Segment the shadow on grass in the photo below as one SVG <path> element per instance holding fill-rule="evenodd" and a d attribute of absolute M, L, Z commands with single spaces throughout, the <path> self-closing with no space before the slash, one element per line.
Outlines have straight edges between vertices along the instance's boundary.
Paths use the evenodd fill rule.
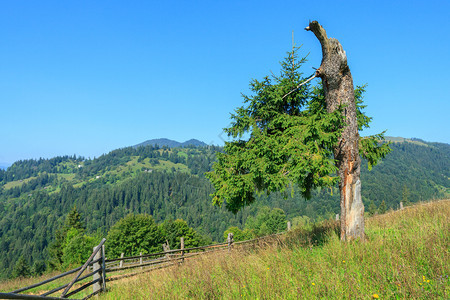
<path fill-rule="evenodd" d="M 294 246 L 298 247 L 299 246 L 307 247 L 316 246 L 322 246 L 329 240 L 330 236 L 335 234 L 340 238 L 340 228 L 339 221 L 326 220 L 326 221 L 311 225 L 297 228 L 294 229 L 286 235 L 286 240 L 283 242 L 289 247 Z"/>

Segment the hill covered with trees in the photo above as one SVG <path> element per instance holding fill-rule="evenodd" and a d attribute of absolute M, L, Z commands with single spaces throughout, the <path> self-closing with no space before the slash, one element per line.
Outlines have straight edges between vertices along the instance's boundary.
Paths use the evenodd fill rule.
<path fill-rule="evenodd" d="M 304 200 L 294 187 L 293 193 L 282 194 L 258 195 L 258 201 L 234 215 L 224 208 L 214 207 L 211 203 L 212 186 L 203 174 L 210 170 L 216 153 L 223 148 L 213 146 L 203 147 L 190 146 L 177 148 L 150 146 L 120 148 L 94 159 L 72 156 L 63 156 L 47 159 L 17 161 L 6 170 L 0 170 L 0 250 L 3 254 L 0 260 L 0 278 L 12 276 L 15 263 L 21 257 L 29 266 L 42 271 L 49 266 L 51 245 L 57 240 L 59 228 L 63 228 L 69 213 L 76 207 L 85 234 L 106 237 L 112 227 L 131 213 L 151 215 L 156 225 L 183 219 L 187 226 L 204 238 L 215 241 L 222 241 L 224 232 L 231 227 L 264 232 L 256 224 L 258 212 L 267 212 L 267 207 L 281 209 L 288 219 L 295 223 L 316 221 L 333 217 L 339 210 L 339 193 L 338 188 L 315 190 L 311 200 Z M 371 171 L 367 171 L 367 163 L 363 163 L 362 176 L 362 196 L 368 214 L 374 214 L 380 209 L 384 210 L 398 207 L 400 201 L 408 202 L 449 197 L 450 193 L 450 144 L 430 143 L 419 140 L 393 140 L 392 153 Z"/>
<path fill-rule="evenodd" d="M 184 147 L 188 147 L 192 146 L 199 147 L 207 146 L 207 144 L 201 141 L 195 139 L 191 139 L 184 142 L 180 142 L 165 138 L 161 138 L 159 139 L 152 139 L 136 145 L 135 147 L 148 146 L 155 146 L 162 147 L 166 146 L 170 148 Z"/>

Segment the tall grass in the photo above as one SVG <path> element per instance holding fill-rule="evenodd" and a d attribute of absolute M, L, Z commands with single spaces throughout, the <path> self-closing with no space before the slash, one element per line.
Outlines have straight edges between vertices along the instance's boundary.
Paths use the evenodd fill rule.
<path fill-rule="evenodd" d="M 409 207 L 407 209 L 373 217 L 366 220 L 367 242 L 340 243 L 336 222 L 329 221 L 307 228 L 297 228 L 277 242 L 267 245 L 259 250 L 247 250 L 237 247 L 230 253 L 226 253 L 206 256 L 191 260 L 180 266 L 151 272 L 134 278 L 109 283 L 109 291 L 99 298 L 104 299 L 279 299 L 369 299 L 373 298 L 388 299 L 450 299 L 449 235 L 450 201 L 446 200 L 437 202 Z"/>

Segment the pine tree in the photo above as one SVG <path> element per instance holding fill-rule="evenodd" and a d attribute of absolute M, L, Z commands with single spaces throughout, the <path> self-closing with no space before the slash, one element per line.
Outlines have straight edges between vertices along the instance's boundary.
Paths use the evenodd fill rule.
<path fill-rule="evenodd" d="M 15 265 L 13 270 L 12 275 L 14 278 L 19 277 L 27 277 L 31 276 L 31 269 L 28 262 L 24 257 L 22 254 L 18 260 Z"/>
<path fill-rule="evenodd" d="M 370 168 L 390 151 L 389 145 L 378 142 L 384 139 L 383 133 L 359 139 L 358 131 L 368 127 L 371 119 L 363 113 L 362 96 L 364 92 L 364 86 L 353 91 L 353 81 L 351 85 L 351 99 L 346 98 L 347 102 L 330 109 L 328 89 L 320 85 L 312 89 L 300 70 L 307 58 L 298 59 L 298 48 L 294 47 L 285 60 L 281 62 L 281 74 L 264 77 L 262 81 L 254 80 L 250 82 L 251 96 L 244 95 L 244 106 L 238 108 L 232 116 L 232 125 L 224 131 L 235 140 L 225 143 L 224 153 L 219 153 L 212 172 L 206 173 L 215 188 L 213 203 L 220 206 L 225 202 L 228 209 L 235 213 L 241 208 L 254 202 L 257 192 L 293 191 L 296 184 L 304 198 L 310 198 L 312 190 L 318 187 L 331 187 L 339 183 L 341 194 L 341 240 L 364 238 L 364 207 L 361 199 L 359 173 L 360 155 L 367 159 Z M 340 148 L 350 137 L 352 144 L 344 149 Z M 352 199 L 359 205 L 342 206 Z M 350 213 L 348 207 L 355 207 L 359 212 Z M 353 118 L 349 125 L 347 113 Z M 346 216 L 355 218 L 345 222 Z M 347 149 L 352 155 L 347 156 Z M 348 132 L 350 126 L 352 131 Z"/>
<path fill-rule="evenodd" d="M 58 269 L 62 266 L 63 262 L 64 248 L 69 242 L 67 239 L 67 233 L 74 229 L 78 234 L 84 233 L 85 227 L 81 220 L 81 216 L 78 212 L 75 205 L 67 216 L 63 227 L 56 230 L 55 233 L 55 238 L 53 242 L 49 246 L 49 250 L 50 259 L 49 263 L 50 267 L 54 269 Z"/>
<path fill-rule="evenodd" d="M 383 200 L 380 205 L 378 209 L 379 214 L 383 214 L 386 213 L 387 209 L 385 201 Z"/>
<path fill-rule="evenodd" d="M 32 274 L 35 276 L 39 276 L 43 274 L 46 270 L 46 265 L 45 261 L 41 260 L 38 260 L 34 262 L 31 271 L 32 269 Z"/>
<path fill-rule="evenodd" d="M 410 205 L 409 198 L 409 191 L 406 185 L 404 185 L 403 188 L 402 194 L 402 198 L 401 202 L 402 201 L 404 206 L 406 206 Z"/>
<path fill-rule="evenodd" d="M 371 215 L 371 216 L 377 213 L 377 208 L 373 200 L 371 200 L 369 205 L 368 210 L 369 215 Z"/>
<path fill-rule="evenodd" d="M 74 228 L 78 230 L 83 230 L 86 228 L 81 220 L 81 216 L 78 212 L 76 206 L 74 206 L 67 216 L 66 219 L 64 228 L 65 227 L 68 231 L 70 228 Z"/>

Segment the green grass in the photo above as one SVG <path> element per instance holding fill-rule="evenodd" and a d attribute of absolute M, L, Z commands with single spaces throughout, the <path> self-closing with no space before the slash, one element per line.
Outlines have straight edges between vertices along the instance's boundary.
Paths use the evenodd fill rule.
<path fill-rule="evenodd" d="M 450 200 L 418 205 L 399 211 L 373 217 L 366 220 L 367 242 L 341 243 L 337 234 L 338 229 L 337 222 L 329 221 L 307 228 L 296 228 L 278 242 L 255 251 L 247 251 L 237 248 L 230 253 L 211 255 L 188 261 L 182 266 L 159 270 L 136 277 L 109 283 L 109 292 L 102 294 L 101 299 L 297 299 L 369 299 L 378 297 L 382 299 L 448 299 L 450 295 L 449 233 L 450 229 Z"/>
<path fill-rule="evenodd" d="M 183 164 L 179 163 L 176 164 L 170 161 L 159 160 L 159 164 L 151 165 L 149 157 L 138 163 L 138 157 L 134 156 L 124 165 L 119 166 L 115 169 L 104 173 L 102 176 L 108 174 L 121 176 L 123 173 L 127 172 L 131 174 L 135 174 L 141 171 L 142 168 L 150 170 L 161 171 L 166 171 L 171 172 L 173 167 L 177 171 L 186 172 L 190 172 L 187 166 Z"/>
<path fill-rule="evenodd" d="M 56 174 L 58 176 L 58 180 L 60 178 L 63 178 L 68 181 L 71 182 L 73 181 L 76 175 L 77 174 L 71 173 L 73 174 L 65 174 L 60 173 Z"/>
<path fill-rule="evenodd" d="M 181 157 L 187 158 L 188 156 L 188 154 L 182 151 L 180 151 L 179 153 L 178 151 L 178 156 Z"/>
<path fill-rule="evenodd" d="M 9 182 L 4 185 L 4 189 L 7 190 L 16 187 L 22 186 L 23 184 L 28 182 L 32 180 L 38 178 L 36 177 L 30 177 L 22 180 L 18 180 Z"/>
<path fill-rule="evenodd" d="M 187 166 L 183 164 L 179 163 L 176 164 L 170 161 L 164 161 L 160 160 L 158 165 L 153 166 L 152 169 L 155 170 L 162 171 L 164 170 L 171 171 L 173 167 L 176 171 L 180 172 L 184 172 L 189 173 L 189 170 Z"/>
<path fill-rule="evenodd" d="M 189 173 L 189 169 L 186 165 L 179 163 L 175 164 L 175 163 L 169 161 L 159 160 L 159 164 L 154 165 L 150 163 L 149 157 L 139 162 L 138 161 L 139 156 L 132 156 L 130 160 L 124 164 L 116 167 L 112 169 L 99 173 L 93 177 L 90 178 L 83 181 L 75 181 L 75 174 L 58 174 L 58 176 L 63 177 L 70 182 L 72 182 L 75 188 L 80 187 L 84 184 L 90 183 L 101 178 L 112 176 L 116 176 L 115 183 L 118 183 L 129 178 L 139 173 L 144 169 L 145 170 L 163 171 L 172 172 L 173 169 L 177 172 L 184 172 Z M 101 176 L 98 179 L 97 176 Z"/>
<path fill-rule="evenodd" d="M 410 143 L 427 147 L 429 147 L 430 146 L 422 142 L 409 139 L 401 137 L 394 137 L 386 136 L 385 139 L 394 143 L 402 143 L 406 142 Z"/>

